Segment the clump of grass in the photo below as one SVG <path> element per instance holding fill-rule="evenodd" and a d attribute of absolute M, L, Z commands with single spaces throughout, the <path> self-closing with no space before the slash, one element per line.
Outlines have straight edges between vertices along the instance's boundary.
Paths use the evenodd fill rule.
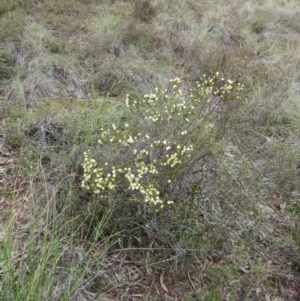
<path fill-rule="evenodd" d="M 19 154 L 18 160 L 22 161 L 21 168 L 12 166 L 3 181 L 5 185 L 9 182 L 15 184 L 5 191 L 0 190 L 2 204 L 9 204 L 10 210 L 3 210 L 1 216 L 0 248 L 1 252 L 0 265 L 2 276 L 0 290 L 0 299 L 7 300 L 27 301 L 36 300 L 75 300 L 85 293 L 87 287 L 94 282 L 94 276 L 91 272 L 91 266 L 101 264 L 110 243 L 108 236 L 104 236 L 104 230 L 109 222 L 112 207 L 106 205 L 105 212 L 101 217 L 97 214 L 97 224 L 94 224 L 74 213 L 75 194 L 74 173 L 71 164 L 77 145 L 70 146 L 68 155 L 64 154 L 67 144 L 65 127 L 56 119 L 41 117 L 42 109 L 24 113 L 24 109 L 19 112 L 14 106 L 7 114 L 12 118 L 23 119 L 23 124 L 6 131 L 5 143 L 12 153 Z M 82 237 L 83 229 L 90 234 L 89 239 Z M 89 209 L 89 216 L 93 216 L 95 212 Z M 97 257 L 91 256 L 97 248 Z M 34 126 L 30 125 L 37 120 L 41 120 Z"/>
<path fill-rule="evenodd" d="M 0 23 L 0 42 L 5 43 L 14 43 L 18 46 L 21 42 L 23 37 L 24 31 L 24 27 L 26 24 L 26 15 L 21 11 L 13 11 L 8 13 L 1 16 Z M 10 46 L 8 45 L 6 44 L 6 46 Z"/>
<path fill-rule="evenodd" d="M 63 213 L 57 214 L 53 201 L 55 196 L 51 196 L 49 191 L 46 202 L 47 212 L 39 210 L 26 222 L 28 212 L 23 208 L 18 210 L 23 210 L 22 222 L 18 211 L 12 218 L 6 230 L 4 239 L 0 241 L 1 254 L 0 263 L 3 279 L 0 291 L 0 296 L 5 300 L 27 301 L 34 300 L 73 300 L 76 295 L 80 295 L 80 291 L 84 289 L 83 283 L 87 283 L 93 279 L 88 280 L 89 266 L 93 264 L 91 254 L 97 243 L 97 239 L 102 236 L 103 228 L 107 222 L 108 215 L 100 222 L 94 232 L 94 239 L 91 238 L 88 244 L 84 245 L 78 243 L 78 225 L 75 225 L 72 219 L 68 220 L 62 217 Z M 106 248 L 103 244 L 103 248 L 98 253 L 97 261 L 100 262 L 106 252 Z M 33 195 L 30 198 L 30 202 L 34 202 Z M 29 232 L 25 235 L 24 228 Z"/>
<path fill-rule="evenodd" d="M 9 1 L 11 0 L 3 0 L 2 2 L 1 0 L 0 7 L 0 16 L 5 14 L 6 13 L 14 10 L 18 4 L 17 1 L 13 0 Z"/>
<path fill-rule="evenodd" d="M 134 45 L 138 46 L 141 48 L 148 49 L 150 42 L 152 34 L 152 29 L 149 25 L 132 20 L 132 21 L 127 24 L 125 29 L 124 44 L 125 46 Z"/>
<path fill-rule="evenodd" d="M 294 13 L 296 14 L 281 14 L 279 18 L 279 23 L 280 23 L 284 26 L 293 30 L 299 33 L 300 32 L 300 28 L 299 13 Z"/>
<path fill-rule="evenodd" d="M 94 17 L 89 24 L 91 31 L 87 36 L 88 42 L 86 51 L 90 52 L 93 56 L 97 57 L 104 54 L 111 53 L 114 47 L 116 47 L 120 45 L 124 37 L 122 25 L 122 21 L 121 17 L 113 14 L 108 11 L 106 13 L 100 16 Z"/>
<path fill-rule="evenodd" d="M 4 52 L 0 53 L 0 81 L 5 81 L 10 79 L 16 74 L 16 70 L 13 65 L 13 60 L 12 56 L 8 53 L 7 52 Z"/>
<path fill-rule="evenodd" d="M 66 96 L 76 92 L 78 98 L 83 97 L 84 81 L 81 80 L 85 75 L 79 72 L 81 68 L 77 61 L 69 58 L 66 55 L 53 53 L 53 49 L 48 49 L 46 41 L 51 41 L 52 37 L 48 30 L 40 24 L 35 24 L 26 28 L 26 39 L 23 43 L 23 51 L 14 53 L 17 64 L 21 64 L 23 68 L 18 68 L 16 75 L 10 82 L 10 88 L 6 96 L 11 102 L 18 103 L 26 106 L 28 97 L 32 100 L 34 99 L 37 103 L 43 98 L 49 96 Z M 24 72 L 25 65 L 29 68 L 29 72 Z"/>
<path fill-rule="evenodd" d="M 272 15 L 267 11 L 261 11 L 256 13 L 255 13 L 251 21 L 251 27 L 254 33 L 260 34 L 266 29 L 268 25 L 272 20 Z"/>
<path fill-rule="evenodd" d="M 151 21 L 151 19 L 155 17 L 157 13 L 157 8 L 155 4 L 150 1 L 146 1 L 142 0 L 144 1 L 134 1 L 134 10 L 133 15 L 138 19 L 147 22 Z"/>

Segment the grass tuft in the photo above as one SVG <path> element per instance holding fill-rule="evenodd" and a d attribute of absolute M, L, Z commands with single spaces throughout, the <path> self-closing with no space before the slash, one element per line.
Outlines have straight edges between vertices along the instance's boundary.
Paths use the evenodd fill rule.
<path fill-rule="evenodd" d="M 149 1 L 134 1 L 133 4 L 134 10 L 133 14 L 136 18 L 145 22 L 147 22 L 151 21 L 151 19 L 155 17 L 157 13 L 157 8 L 155 4 L 153 2 Z"/>

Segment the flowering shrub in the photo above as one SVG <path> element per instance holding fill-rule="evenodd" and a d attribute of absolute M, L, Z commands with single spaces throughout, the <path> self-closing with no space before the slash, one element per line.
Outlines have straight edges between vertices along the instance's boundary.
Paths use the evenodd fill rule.
<path fill-rule="evenodd" d="M 218 130 L 215 125 L 217 120 L 221 118 L 222 112 L 226 106 L 226 102 L 239 100 L 243 88 L 242 84 L 220 78 L 218 72 L 210 78 L 205 76 L 190 89 L 184 92 L 180 78 L 170 79 L 170 88 L 163 90 L 156 88 L 151 94 L 145 95 L 142 100 L 132 99 L 127 95 L 125 101 L 126 120 L 101 129 L 101 135 L 97 149 L 94 155 L 89 151 L 85 152 L 83 165 L 84 173 L 82 187 L 106 198 L 115 194 L 125 193 L 125 198 L 131 198 L 153 206 L 157 209 L 172 205 L 179 195 L 175 193 L 184 187 L 183 183 L 188 179 L 204 156 L 211 152 L 212 146 L 217 143 Z"/>

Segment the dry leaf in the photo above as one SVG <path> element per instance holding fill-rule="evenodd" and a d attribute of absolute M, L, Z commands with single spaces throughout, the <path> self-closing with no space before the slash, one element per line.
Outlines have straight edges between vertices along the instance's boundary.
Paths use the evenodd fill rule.
<path fill-rule="evenodd" d="M 283 214 L 284 212 L 285 207 L 286 209 L 286 202 L 282 203 L 284 204 L 280 204 L 280 210 Z"/>
<path fill-rule="evenodd" d="M 268 295 L 265 295 L 265 301 L 272 301 Z"/>
<path fill-rule="evenodd" d="M 22 200 L 25 202 L 30 202 L 30 200 L 27 196 L 23 196 Z"/>
<path fill-rule="evenodd" d="M 161 274 L 160 277 L 160 282 L 161 286 L 166 293 L 170 293 L 169 292 L 166 286 L 163 281 L 163 274 Z"/>
<path fill-rule="evenodd" d="M 134 274 L 132 274 L 134 275 L 130 277 L 130 281 L 135 281 L 141 274 L 142 273 L 138 272 Z"/>
<path fill-rule="evenodd" d="M 5 157 L 0 157 L 0 165 L 3 165 L 8 163 L 9 158 Z"/>
<path fill-rule="evenodd" d="M 11 152 L 5 151 L 1 149 L 2 145 L 0 145 L 0 154 L 8 157 L 11 156 Z"/>
<path fill-rule="evenodd" d="M 0 167 L 0 174 L 2 174 L 6 173 L 7 169 L 7 168 Z"/>
<path fill-rule="evenodd" d="M 240 270 L 247 274 L 251 272 L 249 264 L 248 266 L 240 267 Z"/>
<path fill-rule="evenodd" d="M 6 235 L 6 233 L 2 232 L 0 232 L 0 242 L 1 242 L 5 241 Z"/>
<path fill-rule="evenodd" d="M 259 294 L 263 291 L 259 288 L 256 288 L 256 293 L 258 298 L 259 296 Z"/>

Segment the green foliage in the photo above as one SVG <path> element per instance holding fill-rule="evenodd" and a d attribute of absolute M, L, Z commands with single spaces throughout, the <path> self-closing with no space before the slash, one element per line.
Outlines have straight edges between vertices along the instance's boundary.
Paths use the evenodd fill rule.
<path fill-rule="evenodd" d="M 16 43 L 16 44 L 21 42 L 24 32 L 24 27 L 26 23 L 26 18 L 25 14 L 21 11 L 12 11 L 8 13 L 7 13 L 2 16 L 1 15 L 0 24 L 0 42 L 5 43 L 12 43 L 10 42 Z M 11 44 L 9 48 L 8 46 L 8 55 L 12 58 L 14 54 L 10 52 L 14 49 L 13 48 Z"/>
<path fill-rule="evenodd" d="M 11 54 L 3 52 L 1 53 L 0 51 L 0 81 L 2 81 L 10 79 L 16 74 L 15 69 L 13 66 L 13 60 Z"/>
<path fill-rule="evenodd" d="M 3 278 L 0 296 L 1 300 L 31 301 L 34 300 L 52 300 L 56 298 L 66 301 L 72 299 L 76 293 L 81 283 L 88 273 L 91 262 L 90 252 L 94 249 L 97 238 L 102 235 L 103 227 L 107 221 L 107 217 L 103 217 L 99 222 L 94 232 L 94 236 L 85 247 L 85 250 L 76 251 L 76 244 L 74 240 L 74 235 L 78 230 L 72 220 L 63 222 L 60 215 L 55 212 L 53 205 L 48 203 L 49 208 L 52 212 L 48 212 L 44 219 L 44 229 L 42 237 L 39 233 L 40 219 L 32 216 L 28 235 L 22 237 L 22 241 L 18 241 L 18 238 L 13 236 L 11 231 L 16 225 L 14 221 L 11 225 L 11 229 L 6 233 L 6 239 L 0 243 L 0 249 L 1 253 L 0 262 L 1 271 Z M 99 259 L 105 255 L 105 247 L 98 255 Z M 60 242 L 65 239 L 65 245 Z M 17 248 L 22 246 L 22 252 Z"/>
<path fill-rule="evenodd" d="M 18 4 L 16 0 L 2 0 L 0 3 L 0 16 L 6 13 L 14 10 Z"/>

